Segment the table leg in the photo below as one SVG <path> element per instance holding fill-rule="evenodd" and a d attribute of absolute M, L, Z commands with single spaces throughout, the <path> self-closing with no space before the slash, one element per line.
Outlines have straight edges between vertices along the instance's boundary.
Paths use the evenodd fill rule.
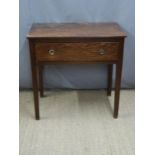
<path fill-rule="evenodd" d="M 39 103 L 38 88 L 38 70 L 35 57 L 34 52 L 34 42 L 30 40 L 29 41 L 30 53 L 31 63 L 32 79 L 33 94 L 34 98 L 34 102 L 35 116 L 36 120 L 39 120 L 40 119 L 39 110 Z"/>
<path fill-rule="evenodd" d="M 119 103 L 120 93 L 121 81 L 122 67 L 122 63 L 120 62 L 119 61 L 116 65 L 116 74 L 115 87 L 115 91 L 114 106 L 114 118 L 117 118 L 118 117 L 119 107 Z"/>
<path fill-rule="evenodd" d="M 108 81 L 107 94 L 109 96 L 111 96 L 112 84 L 112 78 L 113 68 L 113 64 L 108 64 Z"/>
<path fill-rule="evenodd" d="M 38 89 L 37 74 L 37 67 L 33 66 L 32 67 L 32 79 L 33 89 L 34 101 L 35 115 L 36 120 L 39 120 L 40 119 L 39 110 L 39 100 Z"/>
<path fill-rule="evenodd" d="M 39 67 L 39 85 L 40 93 L 40 97 L 44 97 L 44 93 L 43 84 L 43 66 L 41 64 Z"/>

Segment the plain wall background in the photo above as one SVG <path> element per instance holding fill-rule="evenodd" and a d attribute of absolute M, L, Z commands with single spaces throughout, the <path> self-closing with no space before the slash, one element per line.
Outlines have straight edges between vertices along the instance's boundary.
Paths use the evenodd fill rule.
<path fill-rule="evenodd" d="M 31 75 L 28 43 L 26 38 L 26 34 L 27 34 L 30 28 L 32 23 L 37 22 L 112 22 L 117 22 L 123 27 L 126 32 L 128 37 L 126 38 L 124 52 L 124 57 L 122 77 L 122 88 L 134 88 L 135 80 L 135 39 L 134 27 L 135 23 L 134 14 L 135 16 L 134 0 L 20 0 L 20 42 L 19 69 L 20 73 L 19 82 L 20 88 L 32 88 Z M 45 67 L 44 76 L 44 83 L 45 87 L 52 88 L 66 88 L 85 89 L 104 88 L 106 87 L 107 79 L 106 65 L 98 64 L 92 65 L 54 65 Z"/>

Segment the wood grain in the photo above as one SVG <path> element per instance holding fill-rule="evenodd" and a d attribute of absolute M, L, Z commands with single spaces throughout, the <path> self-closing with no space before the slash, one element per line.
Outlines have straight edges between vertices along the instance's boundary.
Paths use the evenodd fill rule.
<path fill-rule="evenodd" d="M 54 38 L 73 37 L 94 37 L 125 37 L 126 35 L 121 27 L 116 23 L 39 23 L 34 23 L 30 31 L 27 36 L 29 38 Z"/>
<path fill-rule="evenodd" d="M 37 61 L 96 61 L 113 60 L 117 60 L 119 55 L 119 43 L 115 42 L 93 42 L 91 43 L 36 43 L 36 44 L 35 48 Z M 55 51 L 54 55 L 51 56 L 49 53 L 49 49 L 50 51 L 51 49 Z M 104 50 L 104 54 L 102 56 L 100 50 Z"/>

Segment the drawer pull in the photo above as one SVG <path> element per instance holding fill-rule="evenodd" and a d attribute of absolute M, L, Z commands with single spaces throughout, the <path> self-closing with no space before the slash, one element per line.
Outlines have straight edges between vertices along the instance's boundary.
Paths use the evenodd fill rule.
<path fill-rule="evenodd" d="M 51 48 L 48 52 L 52 57 L 54 55 L 56 51 L 52 49 Z"/>
<path fill-rule="evenodd" d="M 100 49 L 99 52 L 100 55 L 104 55 L 105 54 L 105 50 L 104 49 Z"/>

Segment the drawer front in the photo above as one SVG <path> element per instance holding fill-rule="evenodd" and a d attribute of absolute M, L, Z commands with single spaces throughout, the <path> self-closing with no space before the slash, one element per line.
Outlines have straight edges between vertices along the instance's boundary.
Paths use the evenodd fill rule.
<path fill-rule="evenodd" d="M 118 60 L 119 54 L 119 42 L 93 42 L 89 43 L 36 43 L 35 48 L 36 55 L 37 61 L 82 61 L 80 62 L 85 61 L 113 61 Z"/>

